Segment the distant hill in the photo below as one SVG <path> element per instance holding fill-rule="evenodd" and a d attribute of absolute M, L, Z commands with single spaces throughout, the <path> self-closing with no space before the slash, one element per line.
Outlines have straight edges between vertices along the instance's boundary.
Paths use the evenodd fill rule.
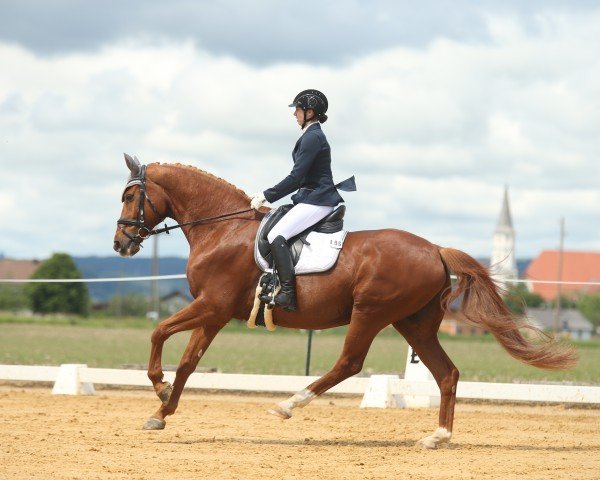
<path fill-rule="evenodd" d="M 151 258 L 124 258 L 116 256 L 104 257 L 90 256 L 92 257 L 72 257 L 84 278 L 130 277 L 135 276 L 151 276 Z M 88 283 L 90 295 L 95 302 L 105 302 L 115 295 L 133 292 L 150 295 L 151 289 L 151 281 L 132 281 L 130 282 L 114 282 Z M 161 257 L 159 261 L 159 275 L 186 274 L 187 258 L 171 257 Z M 161 296 L 176 290 L 186 293 L 190 290 L 186 279 L 164 280 L 159 281 L 159 292 Z"/>

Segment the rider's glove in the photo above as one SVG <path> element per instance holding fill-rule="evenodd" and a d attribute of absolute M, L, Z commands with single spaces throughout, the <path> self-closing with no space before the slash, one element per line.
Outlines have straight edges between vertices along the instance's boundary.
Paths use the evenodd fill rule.
<path fill-rule="evenodd" d="M 251 197 L 251 201 L 250 206 L 253 209 L 259 209 L 266 201 L 266 199 L 263 193 L 264 192 L 260 192 L 255 194 Z"/>

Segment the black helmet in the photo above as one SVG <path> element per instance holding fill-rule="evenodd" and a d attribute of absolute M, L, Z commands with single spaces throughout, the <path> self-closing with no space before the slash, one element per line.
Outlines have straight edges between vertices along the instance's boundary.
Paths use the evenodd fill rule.
<path fill-rule="evenodd" d="M 328 101 L 325 95 L 320 91 L 312 89 L 308 89 L 298 93 L 289 107 L 299 107 L 305 110 L 310 108 L 314 110 L 317 117 L 320 117 L 325 114 L 328 108 Z"/>

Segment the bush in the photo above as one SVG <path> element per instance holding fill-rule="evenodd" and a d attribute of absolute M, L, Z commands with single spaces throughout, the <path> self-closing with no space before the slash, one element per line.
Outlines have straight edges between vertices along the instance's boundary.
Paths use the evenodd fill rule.
<path fill-rule="evenodd" d="M 142 294 L 136 293 L 128 293 L 123 295 L 115 295 L 109 300 L 107 310 L 107 315 L 119 317 L 145 317 L 148 310 L 148 298 Z"/>
<path fill-rule="evenodd" d="M 22 284 L 12 284 L 9 283 L 5 284 L 0 284 L 0 310 L 17 312 L 16 311 L 27 309 L 29 308 L 29 302 L 25 292 L 25 286 Z"/>

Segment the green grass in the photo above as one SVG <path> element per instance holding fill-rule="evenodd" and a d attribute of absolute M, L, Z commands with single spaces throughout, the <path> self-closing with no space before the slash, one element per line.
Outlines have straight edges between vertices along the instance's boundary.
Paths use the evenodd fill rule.
<path fill-rule="evenodd" d="M 64 363 L 85 363 L 92 367 L 118 368 L 125 364 L 147 364 L 152 326 L 148 320 L 130 319 L 125 321 L 105 319 L 36 319 L 33 324 L 2 317 L 0 321 L 0 364 L 57 365 Z M 575 343 L 582 360 L 575 369 L 561 372 L 549 372 L 524 365 L 507 355 L 495 340 L 489 337 L 458 337 L 440 336 L 443 346 L 461 372 L 461 380 L 506 382 L 519 381 L 540 381 L 600 384 L 600 340 Z M 272 333 L 262 329 L 250 330 L 238 322 L 232 322 L 216 338 L 202 360 L 201 365 L 232 373 L 304 374 L 307 337 L 306 332 L 282 329 Z M 376 338 L 366 359 L 362 374 L 383 373 L 403 373 L 405 366 L 407 343 L 392 329 L 386 329 Z M 314 333 L 311 374 L 323 374 L 334 364 L 343 346 L 345 328 Z M 163 354 L 163 365 L 176 365 L 187 343 L 189 333 L 174 335 L 166 344 Z"/>

